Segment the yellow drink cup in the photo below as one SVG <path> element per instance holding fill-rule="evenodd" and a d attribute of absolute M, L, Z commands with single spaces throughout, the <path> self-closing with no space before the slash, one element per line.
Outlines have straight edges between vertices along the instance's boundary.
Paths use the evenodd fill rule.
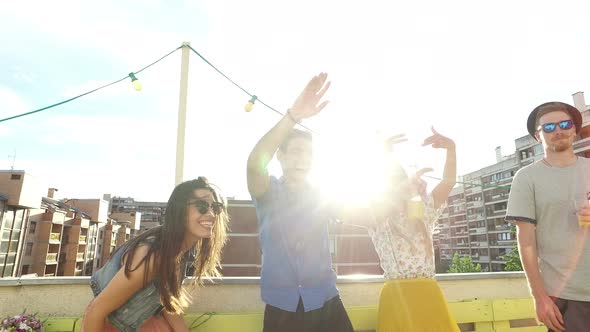
<path fill-rule="evenodd" d="M 419 198 L 414 198 L 408 201 L 407 206 L 407 215 L 409 220 L 421 220 L 424 218 L 425 210 L 425 205 L 423 201 L 418 197 Z"/>
<path fill-rule="evenodd" d="M 578 220 L 578 223 L 580 227 L 590 227 L 590 202 L 586 199 L 579 199 L 574 202 L 575 204 L 576 215 Z"/>
<path fill-rule="evenodd" d="M 584 214 L 584 210 L 578 210 L 576 213 L 578 219 L 578 223 L 580 227 L 590 227 L 590 214 L 585 213 Z M 586 210 L 589 213 L 590 213 L 590 211 Z"/>

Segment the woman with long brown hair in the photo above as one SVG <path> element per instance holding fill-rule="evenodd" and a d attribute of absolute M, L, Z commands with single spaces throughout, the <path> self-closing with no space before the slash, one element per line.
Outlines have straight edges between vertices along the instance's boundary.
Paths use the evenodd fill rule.
<path fill-rule="evenodd" d="M 205 177 L 179 184 L 173 191 L 168 201 L 165 218 L 162 225 L 149 230 L 132 239 L 115 251 L 108 262 L 91 277 L 91 287 L 95 296 L 86 309 L 83 322 L 84 332 L 99 331 L 188 331 L 182 316 L 183 310 L 188 305 L 189 297 L 182 285 L 187 267 L 194 267 L 194 282 L 200 284 L 202 277 L 220 276 L 218 269 L 221 257 L 221 251 L 226 241 L 228 218 L 224 201 Z"/>

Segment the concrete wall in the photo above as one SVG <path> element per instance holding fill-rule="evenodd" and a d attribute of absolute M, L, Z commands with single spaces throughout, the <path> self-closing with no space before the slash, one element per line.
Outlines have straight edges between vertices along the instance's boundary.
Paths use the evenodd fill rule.
<path fill-rule="evenodd" d="M 0 193 L 9 198 L 7 204 L 10 206 L 15 206 L 40 209 L 43 192 L 40 187 L 37 179 L 28 174 L 23 171 L 0 171 Z"/>
<path fill-rule="evenodd" d="M 110 218 L 114 219 L 118 221 L 129 221 L 131 224 L 129 229 L 138 230 L 140 229 L 141 219 L 141 213 L 139 212 L 124 213 L 122 212 L 114 212 L 110 214 Z"/>
<path fill-rule="evenodd" d="M 0 279 L 0 311 L 5 315 L 19 314 L 25 308 L 30 312 L 37 312 L 43 316 L 80 317 L 92 297 L 88 277 L 63 277 L 61 278 L 32 278 L 28 279 L 8 278 Z M 473 299 L 514 298 L 527 298 L 529 294 L 524 274 L 520 272 L 499 273 L 445 274 L 436 276 L 448 301 L 456 301 Z M 226 313 L 249 312 L 263 312 L 264 305 L 260 298 L 259 278 L 224 278 L 192 291 L 193 302 L 186 312 L 192 313 L 211 312 Z M 345 306 L 377 306 L 380 291 L 384 280 L 379 276 L 364 276 L 362 277 L 340 277 L 337 283 Z"/>
<path fill-rule="evenodd" d="M 71 206 L 79 209 L 84 212 L 90 216 L 92 221 L 106 222 L 108 217 L 109 202 L 102 199 L 71 199 L 64 202 Z"/>

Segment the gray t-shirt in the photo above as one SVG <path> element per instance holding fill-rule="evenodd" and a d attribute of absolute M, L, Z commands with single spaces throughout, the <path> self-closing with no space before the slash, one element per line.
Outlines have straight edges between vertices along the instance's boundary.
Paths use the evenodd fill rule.
<path fill-rule="evenodd" d="M 536 225 L 536 235 L 539 260 L 539 267 L 546 291 L 549 295 L 565 299 L 583 301 L 590 301 L 590 252 L 589 227 L 579 227 L 575 210 L 575 201 L 583 199 L 590 190 L 590 159 L 579 157 L 575 164 L 564 168 L 552 167 L 540 161 L 519 170 L 514 177 L 509 197 L 506 217 L 507 221 L 525 221 Z"/>

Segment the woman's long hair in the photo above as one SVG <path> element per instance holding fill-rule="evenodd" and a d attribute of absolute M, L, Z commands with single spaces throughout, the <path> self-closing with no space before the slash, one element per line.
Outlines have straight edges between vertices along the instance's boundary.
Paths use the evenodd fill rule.
<path fill-rule="evenodd" d="M 122 248 L 125 261 L 125 274 L 128 278 L 130 273 L 143 265 L 145 270 L 144 279 L 144 288 L 147 284 L 150 265 L 150 258 L 154 258 L 155 265 L 153 269 L 155 273 L 154 283 L 159 292 L 162 304 L 167 312 L 180 314 L 190 301 L 188 294 L 181 288 L 185 272 L 182 265 L 182 260 L 186 253 L 181 248 L 186 231 L 188 201 L 194 198 L 194 190 L 205 189 L 211 191 L 215 202 L 223 203 L 224 207 L 222 211 L 216 218 L 211 237 L 198 239 L 194 249 L 196 253 L 193 262 L 195 283 L 202 284 L 202 277 L 215 277 L 220 276 L 219 270 L 222 250 L 227 238 L 227 232 L 229 219 L 225 202 L 205 177 L 199 177 L 198 179 L 184 182 L 178 185 L 173 191 L 168 201 L 164 221 L 162 225 L 149 230 L 132 239 Z M 131 267 L 136 247 L 148 243 L 148 253 L 137 266 Z"/>
<path fill-rule="evenodd" d="M 408 215 L 407 201 L 415 194 L 419 194 L 423 200 L 425 197 L 425 193 L 410 193 L 409 190 L 413 179 L 409 177 L 407 173 L 400 164 L 394 164 L 391 169 L 389 175 L 390 190 L 388 191 L 394 201 L 396 201 L 389 206 L 397 206 L 401 205 L 400 209 L 404 214 Z M 424 237 L 426 253 L 428 259 L 432 259 L 433 255 L 431 249 L 433 245 L 432 236 L 423 220 L 415 221 L 416 231 Z M 408 240 L 410 245 L 414 246 L 414 244 L 409 238 L 403 235 L 408 235 L 412 236 L 414 234 L 403 234 L 395 224 L 390 223 L 390 228 L 397 231 L 401 235 Z M 395 212 L 390 207 L 387 213 Z M 389 218 L 390 222 L 393 218 Z M 384 209 L 387 211 L 388 207 Z M 400 212 L 396 210 L 395 213 Z"/>

